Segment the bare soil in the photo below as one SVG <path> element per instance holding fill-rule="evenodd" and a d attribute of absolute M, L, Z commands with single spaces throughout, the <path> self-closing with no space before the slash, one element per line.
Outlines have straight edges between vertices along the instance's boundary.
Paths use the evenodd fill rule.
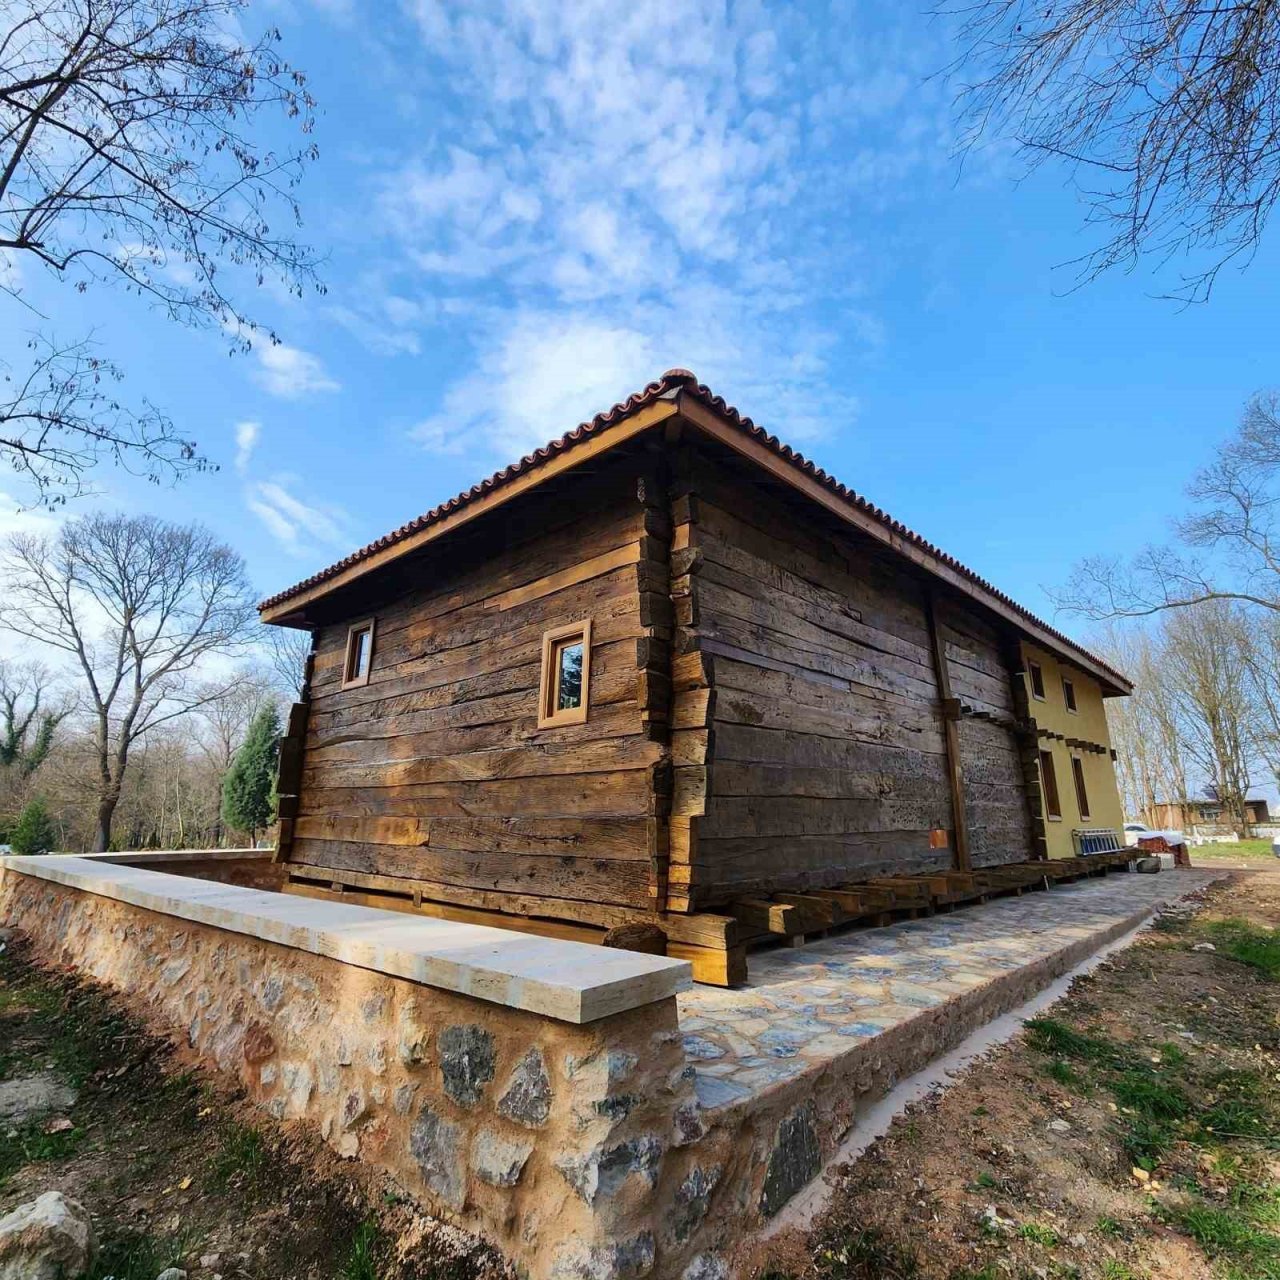
<path fill-rule="evenodd" d="M 102 1250 L 91 1280 L 153 1280 L 166 1266 L 180 1266 L 196 1280 L 247 1278 L 251 1280 L 416 1280 L 477 1280 L 502 1273 L 500 1261 L 472 1239 L 427 1220 L 375 1174 L 342 1160 L 300 1127 L 273 1124 L 216 1079 L 185 1069 L 173 1047 L 145 1032 L 103 988 L 29 964 L 19 942 L 10 941 L 0 955 L 0 1079 L 18 1079 L 51 1070 L 80 1091 L 72 1108 L 40 1120 L 0 1128 L 0 1215 L 47 1190 L 57 1190 L 81 1202 L 92 1215 Z"/>
<path fill-rule="evenodd" d="M 1280 932 L 1280 874 L 1268 867 L 1214 886 L 1193 909 L 1166 914 L 1136 942 L 1073 983 L 1068 994 L 1010 1042 L 969 1067 L 953 1086 L 913 1106 L 855 1162 L 835 1172 L 833 1200 L 813 1231 L 776 1241 L 762 1269 L 778 1276 L 939 1280 L 1094 1280 L 1280 1280 Z"/>

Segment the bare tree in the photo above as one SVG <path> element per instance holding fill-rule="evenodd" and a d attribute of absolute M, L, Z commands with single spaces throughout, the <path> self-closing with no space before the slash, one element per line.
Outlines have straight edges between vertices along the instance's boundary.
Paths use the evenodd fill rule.
<path fill-rule="evenodd" d="M 1182 739 L 1186 752 L 1228 814 L 1237 834 L 1244 834 L 1247 825 L 1245 807 L 1256 743 L 1257 708 L 1251 695 L 1248 664 L 1250 619 L 1241 607 L 1226 601 L 1215 601 L 1169 616 L 1164 627 L 1164 665 L 1169 684 L 1182 700 Z"/>
<path fill-rule="evenodd" d="M 1182 744 L 1181 697 L 1169 680 L 1164 657 L 1164 637 L 1145 630 L 1120 630 L 1114 627 L 1094 641 L 1092 646 L 1135 682 L 1132 696 L 1107 700 L 1106 709 L 1126 813 L 1152 823 L 1158 801 L 1185 797 L 1188 790 L 1186 754 Z"/>
<path fill-rule="evenodd" d="M 210 658 L 235 651 L 247 641 L 254 612 L 242 558 L 198 525 L 178 526 L 150 517 L 92 515 L 67 523 L 53 539 L 21 534 L 10 538 L 3 564 L 8 595 L 0 626 L 69 655 L 83 680 L 92 721 L 97 781 L 96 850 L 109 848 L 113 818 L 134 743 L 158 726 L 213 701 L 219 694 L 201 675 Z"/>
<path fill-rule="evenodd" d="M 266 628 L 265 646 L 278 689 L 291 700 L 297 700 L 301 695 L 306 661 L 312 650 L 313 639 L 311 632 L 292 628 L 272 626 Z"/>
<path fill-rule="evenodd" d="M 254 140 L 251 128 L 263 114 L 277 109 L 310 134 L 314 107 L 301 75 L 280 58 L 278 30 L 246 43 L 235 32 L 249 0 L 10 0 L 0 27 L 0 256 L 37 261 L 78 289 L 111 280 L 155 303 L 182 324 L 217 324 L 240 335 L 253 332 L 252 320 L 231 300 L 235 286 L 262 284 L 270 275 L 297 293 L 315 279 L 312 255 L 273 224 L 299 221 L 293 189 L 315 149 L 312 142 L 278 153 Z M 177 437 L 166 419 L 147 408 L 135 415 L 92 389 L 103 369 L 81 343 L 65 347 L 50 340 L 31 374 L 8 371 L 15 391 L 0 415 L 0 454 L 34 480 L 42 501 L 79 486 L 87 468 L 100 459 L 128 460 L 151 476 L 179 474 L 201 464 L 190 443 Z"/>
<path fill-rule="evenodd" d="M 48 756 L 58 727 L 72 711 L 73 703 L 56 689 L 54 678 L 48 668 L 37 662 L 16 663 L 0 661 L 0 768 L 16 770 L 20 778 L 26 778 L 36 771 Z"/>
<path fill-rule="evenodd" d="M 1132 268 L 1143 254 L 1189 257 L 1196 265 L 1182 277 L 1179 297 L 1205 299 L 1224 264 L 1253 254 L 1280 191 L 1280 7 L 1271 0 L 980 0 L 943 0 L 942 9 L 961 18 L 965 53 L 959 64 L 971 78 L 960 95 L 971 141 L 988 134 L 1014 137 L 1033 164 L 1055 157 L 1070 163 L 1090 209 L 1089 222 L 1103 228 L 1102 243 L 1078 263 L 1086 280 L 1116 266 Z"/>
<path fill-rule="evenodd" d="M 1081 562 L 1054 601 L 1060 609 L 1099 620 L 1145 616 L 1219 600 L 1233 601 L 1280 613 L 1280 529 L 1276 517 L 1280 496 L 1280 394 L 1265 391 L 1249 399 L 1237 430 L 1219 449 L 1213 462 L 1195 477 L 1187 491 L 1196 509 L 1174 524 L 1176 544 L 1147 547 L 1129 562 L 1116 557 L 1094 557 Z"/>

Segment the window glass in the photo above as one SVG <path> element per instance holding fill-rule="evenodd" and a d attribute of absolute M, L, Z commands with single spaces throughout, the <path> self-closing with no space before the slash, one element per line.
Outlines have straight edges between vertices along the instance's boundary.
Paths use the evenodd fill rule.
<path fill-rule="evenodd" d="M 1077 710 L 1076 696 L 1073 682 L 1064 678 L 1063 683 L 1064 700 L 1068 710 L 1074 712 Z"/>
<path fill-rule="evenodd" d="M 560 644 L 557 654 L 557 692 L 555 710 L 560 711 L 575 709 L 582 705 L 582 675 L 584 646 L 581 638 Z"/>
<path fill-rule="evenodd" d="M 353 633 L 352 640 L 352 648 L 347 679 L 356 679 L 361 678 L 367 674 L 369 665 L 370 633 L 367 628 Z"/>

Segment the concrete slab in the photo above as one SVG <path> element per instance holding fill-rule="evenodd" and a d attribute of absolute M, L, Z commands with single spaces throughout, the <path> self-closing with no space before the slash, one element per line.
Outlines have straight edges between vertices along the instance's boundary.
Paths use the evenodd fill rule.
<path fill-rule="evenodd" d="M 987 988 L 992 998 L 981 1001 L 986 1020 L 1020 1003 L 1096 950 L 1126 933 L 1159 908 L 1213 882 L 1222 872 L 1187 869 L 1146 876 L 1118 874 L 967 908 L 953 913 L 844 935 L 805 947 L 752 954 L 747 986 L 732 991 L 699 986 L 677 998 L 686 1053 L 695 1067 L 698 1096 L 707 1109 L 751 1104 L 766 1093 L 817 1072 L 875 1038 L 904 1029 L 927 1014 L 935 1026 L 939 1015 Z M 959 1016 L 954 1019 L 957 1041 L 972 1028 Z"/>
<path fill-rule="evenodd" d="M 510 931 L 228 885 L 69 855 L 0 858 L 2 873 L 31 876 L 161 913 L 341 960 L 349 964 L 572 1023 L 584 1023 L 668 998 L 691 985 L 691 967 L 687 962 Z"/>

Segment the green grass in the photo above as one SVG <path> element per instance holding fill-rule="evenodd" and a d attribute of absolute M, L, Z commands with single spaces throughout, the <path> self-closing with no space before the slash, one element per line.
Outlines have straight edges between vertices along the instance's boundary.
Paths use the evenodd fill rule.
<path fill-rule="evenodd" d="M 104 1239 L 94 1265 L 86 1275 L 85 1280 L 154 1280 L 163 1270 L 180 1265 L 184 1257 L 194 1248 L 195 1238 L 189 1231 L 163 1238 L 136 1232 L 123 1232 Z"/>
<path fill-rule="evenodd" d="M 1058 1083 L 1067 1087 L 1076 1087 L 1080 1085 L 1081 1080 L 1078 1074 L 1065 1059 L 1057 1058 L 1051 1060 L 1045 1069 L 1047 1074 Z"/>
<path fill-rule="evenodd" d="M 224 1125 L 218 1150 L 210 1162 L 209 1175 L 214 1187 L 220 1190 L 232 1185 L 252 1187 L 256 1184 L 265 1167 L 267 1158 L 266 1146 L 261 1133 L 253 1127 L 232 1121 Z"/>
<path fill-rule="evenodd" d="M 1028 1020 L 1025 1024 L 1026 1033 L 1033 1048 L 1057 1058 L 1071 1058 L 1083 1061 L 1121 1066 L 1129 1065 L 1132 1056 L 1129 1051 L 1108 1038 L 1078 1031 L 1057 1019 L 1043 1017 Z"/>
<path fill-rule="evenodd" d="M 1213 942 L 1219 954 L 1257 970 L 1273 981 L 1280 981 L 1280 930 L 1265 928 L 1240 919 L 1229 919 L 1205 923 L 1199 930 Z"/>
<path fill-rule="evenodd" d="M 357 1228 L 352 1240 L 350 1250 L 344 1262 L 341 1274 L 344 1280 L 379 1280 L 380 1273 L 377 1259 L 381 1244 L 381 1237 L 376 1225 L 366 1221 Z"/>
<path fill-rule="evenodd" d="M 1049 1248 L 1055 1247 L 1059 1242 L 1059 1234 L 1050 1228 L 1034 1223 L 1024 1223 L 1018 1229 L 1017 1234 L 1024 1240 Z"/>
<path fill-rule="evenodd" d="M 1224 1209 L 1197 1202 L 1171 1211 L 1169 1216 L 1172 1222 L 1198 1243 L 1211 1259 L 1224 1262 L 1240 1277 L 1248 1276 L 1253 1280 L 1280 1280 L 1280 1238 L 1256 1225 L 1246 1214 L 1234 1209 Z"/>
<path fill-rule="evenodd" d="M 1140 1280 L 1140 1275 L 1124 1263 L 1116 1259 L 1107 1259 L 1103 1264 L 1101 1275 L 1104 1280 Z"/>
<path fill-rule="evenodd" d="M 1185 1118 L 1194 1109 L 1191 1100 L 1178 1085 L 1151 1073 L 1131 1070 L 1120 1073 L 1107 1083 L 1118 1104 L 1152 1120 L 1161 1121 L 1175 1121 Z"/>
<path fill-rule="evenodd" d="M 1124 1234 L 1123 1224 L 1117 1219 L 1107 1215 L 1098 1217 L 1094 1228 L 1095 1232 L 1109 1238 L 1122 1238 Z"/>
<path fill-rule="evenodd" d="M 0 1189 L 15 1172 L 26 1164 L 38 1161 L 55 1161 L 69 1158 L 78 1148 L 84 1137 L 84 1130 L 77 1128 L 63 1132 L 48 1134 L 43 1132 L 42 1122 L 21 1127 L 14 1131 L 0 1131 Z"/>
<path fill-rule="evenodd" d="M 1238 857 L 1243 858 L 1275 858 L 1270 840 L 1250 839 L 1236 842 L 1213 842 L 1195 847 L 1192 857 L 1226 858 Z"/>
<path fill-rule="evenodd" d="M 919 1275 L 919 1261 L 913 1251 L 886 1240 L 882 1233 L 873 1229 L 865 1229 L 827 1242 L 816 1258 L 819 1275 L 836 1280 L 912 1280 Z"/>

